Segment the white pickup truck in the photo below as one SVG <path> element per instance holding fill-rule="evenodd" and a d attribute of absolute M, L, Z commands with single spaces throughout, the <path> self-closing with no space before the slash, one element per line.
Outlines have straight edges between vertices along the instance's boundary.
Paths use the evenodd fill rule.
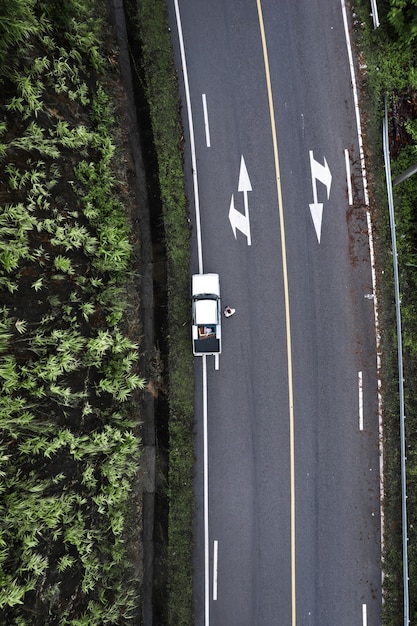
<path fill-rule="evenodd" d="M 220 289 L 219 274 L 209 273 L 211 274 L 197 274 L 192 276 L 192 329 L 193 351 L 194 356 L 213 355 L 217 355 L 221 353 L 221 312 Z"/>

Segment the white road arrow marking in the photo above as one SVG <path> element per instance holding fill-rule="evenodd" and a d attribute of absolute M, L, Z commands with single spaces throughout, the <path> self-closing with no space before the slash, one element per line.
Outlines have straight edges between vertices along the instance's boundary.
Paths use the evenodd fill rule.
<path fill-rule="evenodd" d="M 241 231 L 248 239 L 248 245 L 250 245 L 250 228 L 249 221 L 246 215 L 244 215 L 235 209 L 234 202 L 234 196 L 232 195 L 229 212 L 229 219 L 233 232 L 235 239 L 237 238 L 237 230 Z"/>
<path fill-rule="evenodd" d="M 318 241 L 320 244 L 322 218 L 323 208 L 323 204 L 318 202 L 317 184 L 317 180 L 326 186 L 327 192 L 327 199 L 329 199 L 332 177 L 326 158 L 324 156 L 324 165 L 314 159 L 312 150 L 309 151 L 313 194 L 313 203 L 309 205 Z"/>
<path fill-rule="evenodd" d="M 312 218 L 316 233 L 317 238 L 319 244 L 321 237 L 321 226 L 322 222 L 323 204 L 321 203 L 315 203 L 309 205 Z"/>
<path fill-rule="evenodd" d="M 232 195 L 229 213 L 229 220 L 236 240 L 237 236 L 236 230 L 239 230 L 246 236 L 248 245 L 251 245 L 251 236 L 249 216 L 248 196 L 248 192 L 253 191 L 247 170 L 243 155 L 242 155 L 241 160 L 238 185 L 238 192 L 243 192 L 244 198 L 244 205 L 245 213 L 243 214 L 236 210 L 234 204 L 234 196 Z"/>

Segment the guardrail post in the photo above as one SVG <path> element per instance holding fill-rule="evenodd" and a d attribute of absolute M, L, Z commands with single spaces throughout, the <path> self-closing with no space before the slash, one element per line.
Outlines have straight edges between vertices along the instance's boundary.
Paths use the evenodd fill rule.
<path fill-rule="evenodd" d="M 396 177 L 393 181 L 393 186 L 395 186 L 404 181 L 410 177 L 415 173 L 417 172 L 417 164 L 414 165 L 408 168 L 401 174 Z"/>

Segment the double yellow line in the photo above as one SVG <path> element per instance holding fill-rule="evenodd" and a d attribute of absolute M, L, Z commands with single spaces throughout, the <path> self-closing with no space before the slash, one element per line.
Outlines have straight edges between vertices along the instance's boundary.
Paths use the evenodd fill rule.
<path fill-rule="evenodd" d="M 291 622 L 292 626 L 296 626 L 296 590 L 295 559 L 296 554 L 295 543 L 295 471 L 294 448 L 294 418 L 293 395 L 292 360 L 292 351 L 288 279 L 284 217 L 283 206 L 277 136 L 269 64 L 261 0 L 257 0 L 257 5 L 262 44 L 266 79 L 273 147 L 279 214 L 282 257 L 286 329 L 289 407 L 290 445 L 290 538 L 291 547 L 290 551 L 291 571 L 291 593 L 292 617 Z"/>

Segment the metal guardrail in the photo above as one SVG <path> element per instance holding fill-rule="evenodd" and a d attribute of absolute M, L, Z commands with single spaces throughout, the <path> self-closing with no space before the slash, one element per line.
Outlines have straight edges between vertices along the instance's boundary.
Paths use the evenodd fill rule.
<path fill-rule="evenodd" d="M 404 386 L 402 348 L 401 317 L 399 285 L 398 258 L 397 253 L 395 223 L 389 147 L 387 99 L 385 95 L 384 107 L 385 105 L 385 112 L 383 124 L 383 146 L 389 209 L 393 259 L 396 314 L 399 384 L 400 416 L 401 472 L 402 510 L 402 545 L 403 567 L 403 583 L 404 625 L 409 626 L 410 621 L 409 614 L 409 588 L 408 565 L 408 537 L 407 514 L 406 473 L 405 417 L 404 408 Z"/>
<path fill-rule="evenodd" d="M 371 13 L 373 20 L 374 29 L 378 28 L 380 24 L 378 12 L 378 9 L 376 0 L 371 0 Z"/>

